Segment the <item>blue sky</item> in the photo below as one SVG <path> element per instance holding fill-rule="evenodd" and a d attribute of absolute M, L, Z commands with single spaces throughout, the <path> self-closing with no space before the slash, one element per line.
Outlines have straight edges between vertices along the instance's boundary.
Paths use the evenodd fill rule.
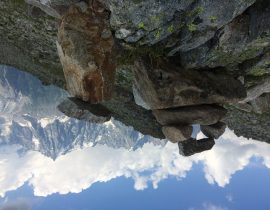
<path fill-rule="evenodd" d="M 14 192 L 7 193 L 6 197 L 10 201 L 24 198 L 33 205 L 31 209 L 36 210 L 60 209 L 61 210 L 107 210 L 111 209 L 124 210 L 147 210 L 151 209 L 162 210 L 166 209 L 175 210 L 183 209 L 186 210 L 243 210 L 252 210 L 256 209 L 265 210 L 269 210 L 270 203 L 269 199 L 270 185 L 270 170 L 263 166 L 260 161 L 253 159 L 250 165 L 243 170 L 236 173 L 229 184 L 225 187 L 220 187 L 217 185 L 211 185 L 205 180 L 203 170 L 203 164 L 195 164 L 185 179 L 178 180 L 173 177 L 168 178 L 160 183 L 158 189 L 154 189 L 150 187 L 142 191 L 136 191 L 133 187 L 133 180 L 122 177 L 118 178 L 105 183 L 96 183 L 90 188 L 79 193 L 71 193 L 64 195 L 55 194 L 45 197 L 34 197 L 32 190 L 27 184 Z"/>

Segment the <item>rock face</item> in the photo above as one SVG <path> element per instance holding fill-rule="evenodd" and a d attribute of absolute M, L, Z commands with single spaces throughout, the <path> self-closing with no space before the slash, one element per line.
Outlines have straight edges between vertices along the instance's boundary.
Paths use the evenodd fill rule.
<path fill-rule="evenodd" d="M 110 12 L 110 20 L 105 21 L 107 25 L 109 21 L 115 37 L 129 53 L 134 49 L 142 45 L 147 49 L 154 46 L 158 51 L 158 57 L 170 61 L 165 67 L 154 63 L 154 67 L 149 68 L 143 63 L 151 73 L 146 73 L 147 82 L 154 80 L 153 86 L 145 85 L 147 94 L 154 95 L 153 106 L 160 107 L 175 107 L 174 100 L 180 100 L 174 94 L 174 88 L 184 87 L 173 85 L 163 79 L 167 74 L 175 76 L 174 72 L 188 71 L 197 73 L 198 77 L 192 75 L 192 81 L 200 80 L 203 75 L 210 71 L 216 78 L 222 71 L 226 75 L 233 75 L 234 79 L 241 76 L 241 80 L 248 92 L 255 90 L 251 99 L 242 104 L 249 113 L 239 111 L 234 108 L 230 110 L 225 122 L 238 134 L 264 141 L 269 141 L 269 118 L 268 113 L 259 115 L 252 112 L 261 112 L 258 108 L 261 104 L 254 100 L 261 100 L 267 92 L 267 86 L 260 86 L 263 80 L 267 81 L 269 76 L 270 28 L 270 0 L 230 0 L 226 1 L 216 0 L 183 0 L 179 1 L 171 0 L 166 1 L 154 0 L 143 1 L 115 0 L 102 0 Z M 93 13 L 96 1 L 58 0 L 27 0 L 32 6 L 27 5 L 22 1 L 0 0 L 0 49 L 0 62 L 30 72 L 39 77 L 45 84 L 53 84 L 64 87 L 64 78 L 55 43 L 57 39 L 57 30 L 59 19 L 73 3 L 78 9 L 78 16 L 72 19 L 70 30 L 66 30 L 65 34 L 73 33 L 70 39 L 76 43 L 74 50 L 82 49 L 82 53 L 74 53 L 78 55 L 90 55 L 84 50 L 86 45 L 79 45 L 74 37 L 80 30 L 81 44 L 90 41 L 82 35 L 86 30 L 75 22 L 87 22 L 92 16 L 85 21 L 80 21 L 85 18 L 84 14 Z M 127 76 L 129 71 L 123 70 L 123 74 L 118 71 L 116 91 L 112 102 L 106 102 L 106 107 L 115 112 L 126 124 L 130 125 L 146 134 L 150 134 L 162 138 L 161 126 L 155 120 L 150 111 L 143 110 L 135 104 L 132 95 L 132 77 Z M 230 80 L 219 80 L 210 85 L 215 88 L 220 82 L 224 91 L 230 90 Z M 224 97 L 226 100 L 237 102 L 240 97 L 234 91 L 229 93 L 233 98 Z M 136 101 L 149 103 L 138 88 Z M 188 96 L 190 92 L 194 93 L 201 84 L 196 84 L 195 89 L 192 83 L 188 83 Z M 163 73 L 156 76 L 151 69 L 159 69 Z M 32 5 L 36 5 L 55 18 L 50 17 Z M 80 57 L 73 60 L 81 64 L 85 56 Z M 66 47 L 64 43 L 60 43 L 60 53 Z M 217 93 L 210 88 L 209 95 L 214 95 Z M 144 77 L 141 77 L 140 85 L 144 85 Z M 99 78 L 95 84 L 99 86 Z M 90 62 L 91 70 L 94 65 Z M 160 105 L 160 101 L 167 102 Z M 95 24 L 92 20 L 90 26 Z M 67 51 L 72 52 L 71 47 Z M 162 87 L 157 89 L 155 85 Z M 87 2 L 91 8 L 88 9 Z M 95 19 L 101 22 L 100 18 Z M 151 109 L 152 107 L 144 106 Z"/>
<path fill-rule="evenodd" d="M 265 93 L 270 93 L 270 78 L 267 78 L 263 79 L 260 83 L 255 86 L 254 86 L 249 89 L 248 89 L 247 93 L 247 97 L 242 101 L 244 103 L 254 100 L 260 96 Z"/>
<path fill-rule="evenodd" d="M 110 111 L 103 106 L 99 104 L 96 104 L 90 105 L 82 101 L 75 98 L 70 98 L 65 100 L 60 104 L 59 104 L 57 108 L 63 113 L 68 116 L 76 119 L 88 121 L 94 123 L 103 123 L 108 121 L 111 119 L 111 115 Z"/>
<path fill-rule="evenodd" d="M 242 1 L 234 0 L 229 0 L 225 1 L 219 0 L 214 1 L 210 0 L 199 1 L 191 0 L 187 0 L 177 1 L 173 0 L 161 1 L 157 0 L 137 1 L 111 0 L 108 1 L 104 0 L 103 1 L 111 11 L 111 24 L 116 33 L 116 37 L 123 40 L 128 43 L 135 43 L 142 45 L 151 45 L 165 39 L 167 46 L 171 48 L 172 54 L 180 50 L 185 51 L 200 46 L 214 36 L 215 31 L 231 21 L 235 17 L 242 13 L 247 8 L 255 2 L 255 0 Z M 175 36 L 169 36 L 173 34 Z"/>
<path fill-rule="evenodd" d="M 209 150 L 211 150 L 215 143 L 214 139 L 210 138 L 207 138 L 199 140 L 191 139 L 182 142 L 178 142 L 179 151 L 180 155 L 187 156 L 189 156 Z"/>
<path fill-rule="evenodd" d="M 269 11 L 270 7 L 270 2 L 266 0 L 257 0 L 255 4 L 228 24 L 216 31 L 212 39 L 196 48 L 185 53 L 183 52 L 180 57 L 182 65 L 188 68 L 202 68 L 209 67 L 213 68 L 219 66 L 227 66 L 231 69 L 238 70 L 244 68 L 250 68 L 250 62 L 247 66 L 243 65 L 237 66 L 240 64 L 251 59 L 263 56 L 265 52 L 269 51 L 270 39 L 270 15 Z M 223 18 L 218 14 L 213 21 L 213 26 L 218 19 Z M 265 71 L 265 67 L 259 72 Z"/>
<path fill-rule="evenodd" d="M 36 7 L 38 7 L 46 13 L 51 16 L 57 18 L 61 18 L 61 17 L 67 10 L 70 5 L 76 3 L 80 1 L 81 0 L 25 0 L 25 2 Z"/>
<path fill-rule="evenodd" d="M 268 92 L 267 94 L 263 94 L 263 95 L 257 98 L 250 102 L 252 106 L 254 112 L 260 114 L 262 114 L 270 110 L 270 95 Z"/>
<path fill-rule="evenodd" d="M 83 13 L 79 7 L 73 6 L 68 11 L 63 17 L 60 24 L 58 34 L 58 52 L 63 68 L 67 84 L 68 91 L 74 96 L 90 103 L 97 103 L 111 99 L 113 90 L 115 73 L 114 54 L 114 40 L 109 26 L 108 13 L 101 4 L 97 2 L 88 8 L 87 12 Z"/>
<path fill-rule="evenodd" d="M 235 109 L 229 109 L 226 117 L 224 121 L 228 126 L 231 130 L 234 130 L 234 132 L 238 137 L 243 136 L 246 138 L 251 138 L 251 139 L 265 142 L 270 143 L 269 133 L 270 121 L 270 113 L 269 111 L 265 113 L 261 114 L 257 114 L 252 112 L 249 113 Z"/>
<path fill-rule="evenodd" d="M 163 134 L 165 135 L 166 139 L 170 140 L 172 143 L 176 143 L 180 141 L 184 141 L 190 138 L 192 134 L 192 126 L 163 126 L 162 129 Z"/>
<path fill-rule="evenodd" d="M 218 123 L 211 125 L 203 125 L 201 126 L 201 130 L 203 133 L 205 135 L 210 138 L 217 139 L 221 136 L 222 136 L 225 131 L 226 127 L 226 124 L 222 122 L 218 122 Z"/>
<path fill-rule="evenodd" d="M 167 125 L 188 124 L 192 124 L 211 125 L 216 123 L 225 117 L 226 113 L 227 113 L 226 109 L 223 108 L 219 106 L 213 105 L 197 105 L 199 106 L 182 107 L 173 109 L 159 110 L 153 110 L 153 113 L 159 123 L 163 125 Z"/>
<path fill-rule="evenodd" d="M 170 64 L 169 62 L 165 62 L 160 66 L 151 65 L 151 61 L 148 61 L 148 66 L 146 61 L 140 60 L 136 61 L 134 70 L 135 74 L 134 88 L 148 106 L 152 109 L 161 109 L 173 107 L 185 106 L 201 104 L 230 103 L 237 102 L 246 96 L 245 88 L 243 86 L 239 81 L 227 75 L 204 71 L 185 70 Z"/>

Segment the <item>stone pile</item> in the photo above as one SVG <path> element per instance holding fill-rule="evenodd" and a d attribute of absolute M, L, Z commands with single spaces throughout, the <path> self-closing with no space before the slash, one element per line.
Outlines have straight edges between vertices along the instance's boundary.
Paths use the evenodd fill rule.
<path fill-rule="evenodd" d="M 136 98 L 140 98 L 141 104 L 145 104 L 146 108 L 150 108 L 158 123 L 162 124 L 162 131 L 165 137 L 170 141 L 179 145 L 180 153 L 186 155 L 190 155 L 212 148 L 214 144 L 214 139 L 217 139 L 225 132 L 226 124 L 221 122 L 226 115 L 227 110 L 221 106 L 228 103 L 235 103 L 242 100 L 246 97 L 246 92 L 241 82 L 228 75 L 206 71 L 184 70 L 170 63 L 165 61 L 154 63 L 144 58 L 136 61 L 134 69 L 135 78 L 133 90 L 136 94 Z M 192 136 L 194 130 L 191 126 L 197 124 L 199 124 L 204 135 L 209 138 L 197 141 Z"/>

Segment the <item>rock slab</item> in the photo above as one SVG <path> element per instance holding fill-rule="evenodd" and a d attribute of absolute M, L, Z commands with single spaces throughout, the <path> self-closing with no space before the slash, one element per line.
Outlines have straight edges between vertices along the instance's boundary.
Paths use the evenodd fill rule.
<path fill-rule="evenodd" d="M 92 103 L 99 103 L 111 99 L 113 90 L 115 74 L 114 53 L 114 40 L 109 26 L 108 13 L 101 4 L 97 2 L 88 8 L 86 12 L 82 12 L 80 8 L 75 6 L 71 6 L 68 12 L 62 17 L 58 32 L 58 52 L 63 68 L 68 90 L 72 95 L 85 101 Z"/>
<path fill-rule="evenodd" d="M 135 75 L 134 88 L 146 104 L 152 109 L 162 109 L 174 107 L 195 105 L 200 104 L 216 104 L 233 103 L 242 100 L 246 97 L 246 92 L 244 87 L 241 82 L 228 75 L 221 74 L 216 72 L 203 71 L 187 70 L 182 69 L 166 61 L 156 64 L 152 64 L 151 60 L 143 59 L 138 59 L 135 63 L 134 73 Z"/>
<path fill-rule="evenodd" d="M 93 123 L 104 123 L 110 120 L 111 118 L 111 112 L 105 107 L 100 104 L 89 104 L 78 99 L 74 98 L 69 98 L 65 100 L 60 104 L 59 104 L 57 108 L 63 113 L 69 117 L 75 118 L 81 120 L 87 121 Z"/>
<path fill-rule="evenodd" d="M 182 142 L 178 142 L 179 151 L 180 155 L 187 156 L 191 156 L 197 153 L 200 153 L 209 150 L 211 150 L 215 143 L 214 139 L 210 138 L 207 138 L 199 140 L 191 139 Z"/>
<path fill-rule="evenodd" d="M 210 125 L 214 124 L 218 122 L 226 116 L 227 110 L 222 107 L 215 105 L 199 105 L 197 106 L 182 107 L 171 109 L 157 110 L 153 110 L 153 113 L 157 120 L 161 125 L 169 125 L 190 124 Z"/>
<path fill-rule="evenodd" d="M 162 131 L 166 138 L 167 139 L 173 143 L 176 143 L 180 141 L 184 141 L 190 138 L 192 134 L 192 126 L 163 126 L 162 129 Z"/>
<path fill-rule="evenodd" d="M 205 135 L 210 138 L 217 139 L 221 136 L 222 136 L 225 131 L 226 127 L 226 124 L 222 122 L 218 122 L 218 123 L 211 125 L 203 125 L 201 126 L 201 130 L 203 133 Z"/>

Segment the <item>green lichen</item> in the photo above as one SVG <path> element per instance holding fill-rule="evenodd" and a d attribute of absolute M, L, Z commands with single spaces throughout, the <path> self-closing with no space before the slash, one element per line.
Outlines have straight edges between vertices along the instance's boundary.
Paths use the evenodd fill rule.
<path fill-rule="evenodd" d="M 161 37 L 161 31 L 159 29 L 155 34 L 155 38 L 158 39 Z"/>
<path fill-rule="evenodd" d="M 196 25 L 192 23 L 191 23 L 187 25 L 189 31 L 192 32 L 196 31 L 197 29 Z"/>
<path fill-rule="evenodd" d="M 211 23 L 215 23 L 217 19 L 217 17 L 215 16 L 209 16 L 208 19 L 209 19 Z"/>
<path fill-rule="evenodd" d="M 145 24 L 142 22 L 141 21 L 138 25 L 138 28 L 141 29 L 145 29 Z"/>
<path fill-rule="evenodd" d="M 204 11 L 204 8 L 202 6 L 198 6 L 200 7 L 197 7 L 191 11 L 186 14 L 187 17 L 191 17 L 196 16 L 200 14 Z"/>
<path fill-rule="evenodd" d="M 255 68 L 251 70 L 251 71 L 247 74 L 253 76 L 258 77 L 265 76 L 263 75 L 269 74 L 269 72 L 266 68 L 260 67 L 256 68 Z"/>
<path fill-rule="evenodd" d="M 174 26 L 172 25 L 170 25 L 167 29 L 168 32 L 171 33 L 174 31 Z"/>

